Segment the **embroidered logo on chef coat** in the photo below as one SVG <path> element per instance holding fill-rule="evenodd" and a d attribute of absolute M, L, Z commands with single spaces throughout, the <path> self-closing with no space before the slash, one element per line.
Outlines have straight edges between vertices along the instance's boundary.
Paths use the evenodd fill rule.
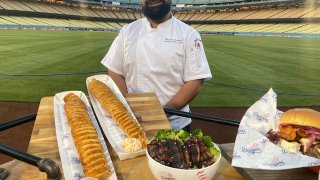
<path fill-rule="evenodd" d="M 199 38 L 195 38 L 194 43 L 195 41 L 195 46 L 199 51 L 201 44 L 201 39 Z"/>
<path fill-rule="evenodd" d="M 177 39 L 170 39 L 172 38 L 168 39 L 170 38 L 165 38 L 164 42 L 174 43 L 181 44 L 183 43 L 183 40 Z"/>

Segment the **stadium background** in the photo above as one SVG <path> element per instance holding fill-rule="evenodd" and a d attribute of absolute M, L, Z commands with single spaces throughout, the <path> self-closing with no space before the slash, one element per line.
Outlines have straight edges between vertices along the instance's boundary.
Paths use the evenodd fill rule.
<path fill-rule="evenodd" d="M 203 35 L 223 35 L 261 37 L 259 36 L 286 38 L 306 38 L 315 39 L 320 37 L 320 7 L 317 1 L 289 1 L 285 0 L 275 1 L 212 0 L 173 0 L 173 12 L 174 16 L 195 28 Z M 57 1 L 53 0 L 22 0 L 18 1 L 14 0 L 0 0 L 0 27 L 3 31 L 10 30 L 14 31 L 21 30 L 89 31 L 110 32 L 117 32 L 126 24 L 142 17 L 140 1 L 134 0 L 121 0 L 117 1 L 99 0 L 84 1 L 82 0 Z M 24 116 L 32 113 L 36 113 L 38 106 L 38 102 L 16 102 L 13 100 L 0 102 L 2 118 L 2 122 Z M 210 134 L 217 143 L 221 143 L 234 142 L 237 128 L 229 127 L 209 122 L 193 121 L 191 129 L 198 128 L 202 128 L 204 132 Z M 0 135 L 1 142 L 26 151 L 33 124 L 32 122 L 6 131 Z M 203 107 L 201 108 L 193 107 L 191 111 L 205 114 L 219 116 L 228 119 L 240 120 L 248 107 L 236 108 L 227 108 L 223 107 L 209 108 Z M 221 83 L 217 85 L 253 91 L 260 91 L 259 89 L 234 86 Z M 312 102 L 313 108 L 319 110 L 319 103 Z M 1 156 L 1 160 L 7 162 L 11 158 Z M 312 89 L 308 92 L 319 92 L 318 86 L 315 86 L 316 89 Z M 285 110 L 291 107 L 280 107 L 280 110 Z M 315 94 L 314 99 L 318 98 L 320 94 Z"/>
<path fill-rule="evenodd" d="M 318 1 L 314 0 L 310 1 L 293 0 L 267 1 L 223 0 L 173 0 L 173 12 L 174 16 L 192 26 L 201 33 L 225 34 L 248 35 L 266 35 L 319 37 L 320 31 L 320 26 L 319 22 L 320 12 Z M 140 5 L 138 0 L 120 0 L 116 1 L 102 0 L 68 0 L 64 1 L 54 0 L 23 0 L 19 1 L 13 0 L 1 0 L 0 13 L 0 28 L 29 29 L 50 29 L 73 30 L 114 31 L 118 31 L 122 26 L 139 18 L 143 17 Z"/>

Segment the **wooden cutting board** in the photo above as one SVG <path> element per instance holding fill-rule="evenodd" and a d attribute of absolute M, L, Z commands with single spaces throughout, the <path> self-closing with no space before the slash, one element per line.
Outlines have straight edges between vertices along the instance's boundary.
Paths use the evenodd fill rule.
<path fill-rule="evenodd" d="M 49 158 L 57 162 L 60 167 L 61 171 L 63 171 L 61 164 L 56 137 L 54 118 L 54 102 L 53 97 L 43 97 L 40 103 L 29 146 L 28 153 L 44 158 Z M 125 97 L 132 110 L 143 127 L 146 131 L 149 138 L 152 138 L 159 129 L 171 129 L 169 122 L 157 97 L 154 93 L 144 93 L 142 94 L 130 94 Z M 140 156 L 136 158 L 120 161 L 115 152 L 107 141 L 107 146 L 116 172 L 118 180 L 135 180 L 139 179 L 153 180 L 155 179 L 148 166 L 146 156 Z M 45 173 L 40 172 L 39 168 L 24 163 L 20 174 L 16 170 L 21 162 L 15 160 L 5 167 L 10 171 L 15 173 L 9 176 L 8 180 L 14 179 L 37 180 L 42 180 L 47 178 Z M 243 179 L 239 173 L 222 157 L 222 161 L 214 179 L 221 180 L 237 179 L 241 180 Z"/>
<path fill-rule="evenodd" d="M 57 162 L 62 170 L 56 137 L 54 118 L 54 106 L 53 97 L 43 97 L 41 100 L 29 145 L 28 153 L 44 158 L 50 158 Z M 161 106 L 157 97 L 154 93 L 145 93 L 141 94 L 129 94 L 125 97 L 132 110 L 143 127 L 146 131 L 149 138 L 153 137 L 156 131 L 160 129 L 170 129 L 171 127 L 167 118 Z M 118 177 L 118 179 L 154 179 L 148 167 L 146 155 L 131 159 L 120 161 L 115 152 L 112 148 L 109 143 L 107 143 L 108 149 Z M 25 165 L 20 179 L 46 179 L 46 174 L 39 171 L 38 168 L 30 165 Z"/>

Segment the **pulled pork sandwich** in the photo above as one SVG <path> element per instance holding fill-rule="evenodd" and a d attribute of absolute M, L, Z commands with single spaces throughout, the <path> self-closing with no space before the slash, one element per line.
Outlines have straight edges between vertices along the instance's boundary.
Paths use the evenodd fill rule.
<path fill-rule="evenodd" d="M 320 159 L 320 112 L 311 109 L 303 108 L 292 109 L 287 111 L 283 113 L 280 117 L 279 123 L 277 131 L 271 130 L 266 134 L 270 141 L 281 146 L 290 152 L 294 152 L 295 153 L 300 152 L 303 154 Z"/>

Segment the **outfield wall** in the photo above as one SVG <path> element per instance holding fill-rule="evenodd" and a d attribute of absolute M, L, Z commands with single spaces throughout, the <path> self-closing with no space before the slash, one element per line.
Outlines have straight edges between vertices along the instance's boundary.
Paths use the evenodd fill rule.
<path fill-rule="evenodd" d="M 25 25 L 1 25 L 0 23 L 0 29 L 8 29 L 29 30 L 58 30 L 85 31 L 111 31 L 115 32 L 119 31 L 119 29 L 105 28 L 100 28 L 80 27 L 74 27 L 54 26 L 45 26 Z M 200 34 L 208 34 L 225 35 L 229 35 L 250 36 L 259 36 L 280 37 L 286 37 L 305 38 L 320 38 L 320 34 L 312 34 L 292 33 L 274 33 L 254 32 L 228 32 L 208 31 L 199 31 Z"/>
<path fill-rule="evenodd" d="M 26 30 L 68 30 L 91 31 L 118 31 L 118 29 L 106 28 L 99 28 L 81 27 L 74 27 L 56 26 L 44 26 L 26 25 L 1 25 L 0 23 L 0 29 L 9 29 Z"/>
<path fill-rule="evenodd" d="M 305 38 L 320 38 L 320 34 L 306 34 L 290 33 L 249 33 L 241 32 L 237 32 L 233 35 L 249 36 L 264 36 L 281 37 L 288 37 Z"/>
<path fill-rule="evenodd" d="M 254 32 L 215 32 L 203 31 L 198 32 L 201 34 L 209 34 L 226 35 L 231 35 L 248 36 L 261 36 L 278 37 L 287 37 L 304 38 L 320 38 L 320 34 L 312 34 L 288 33 L 272 33 Z"/>

